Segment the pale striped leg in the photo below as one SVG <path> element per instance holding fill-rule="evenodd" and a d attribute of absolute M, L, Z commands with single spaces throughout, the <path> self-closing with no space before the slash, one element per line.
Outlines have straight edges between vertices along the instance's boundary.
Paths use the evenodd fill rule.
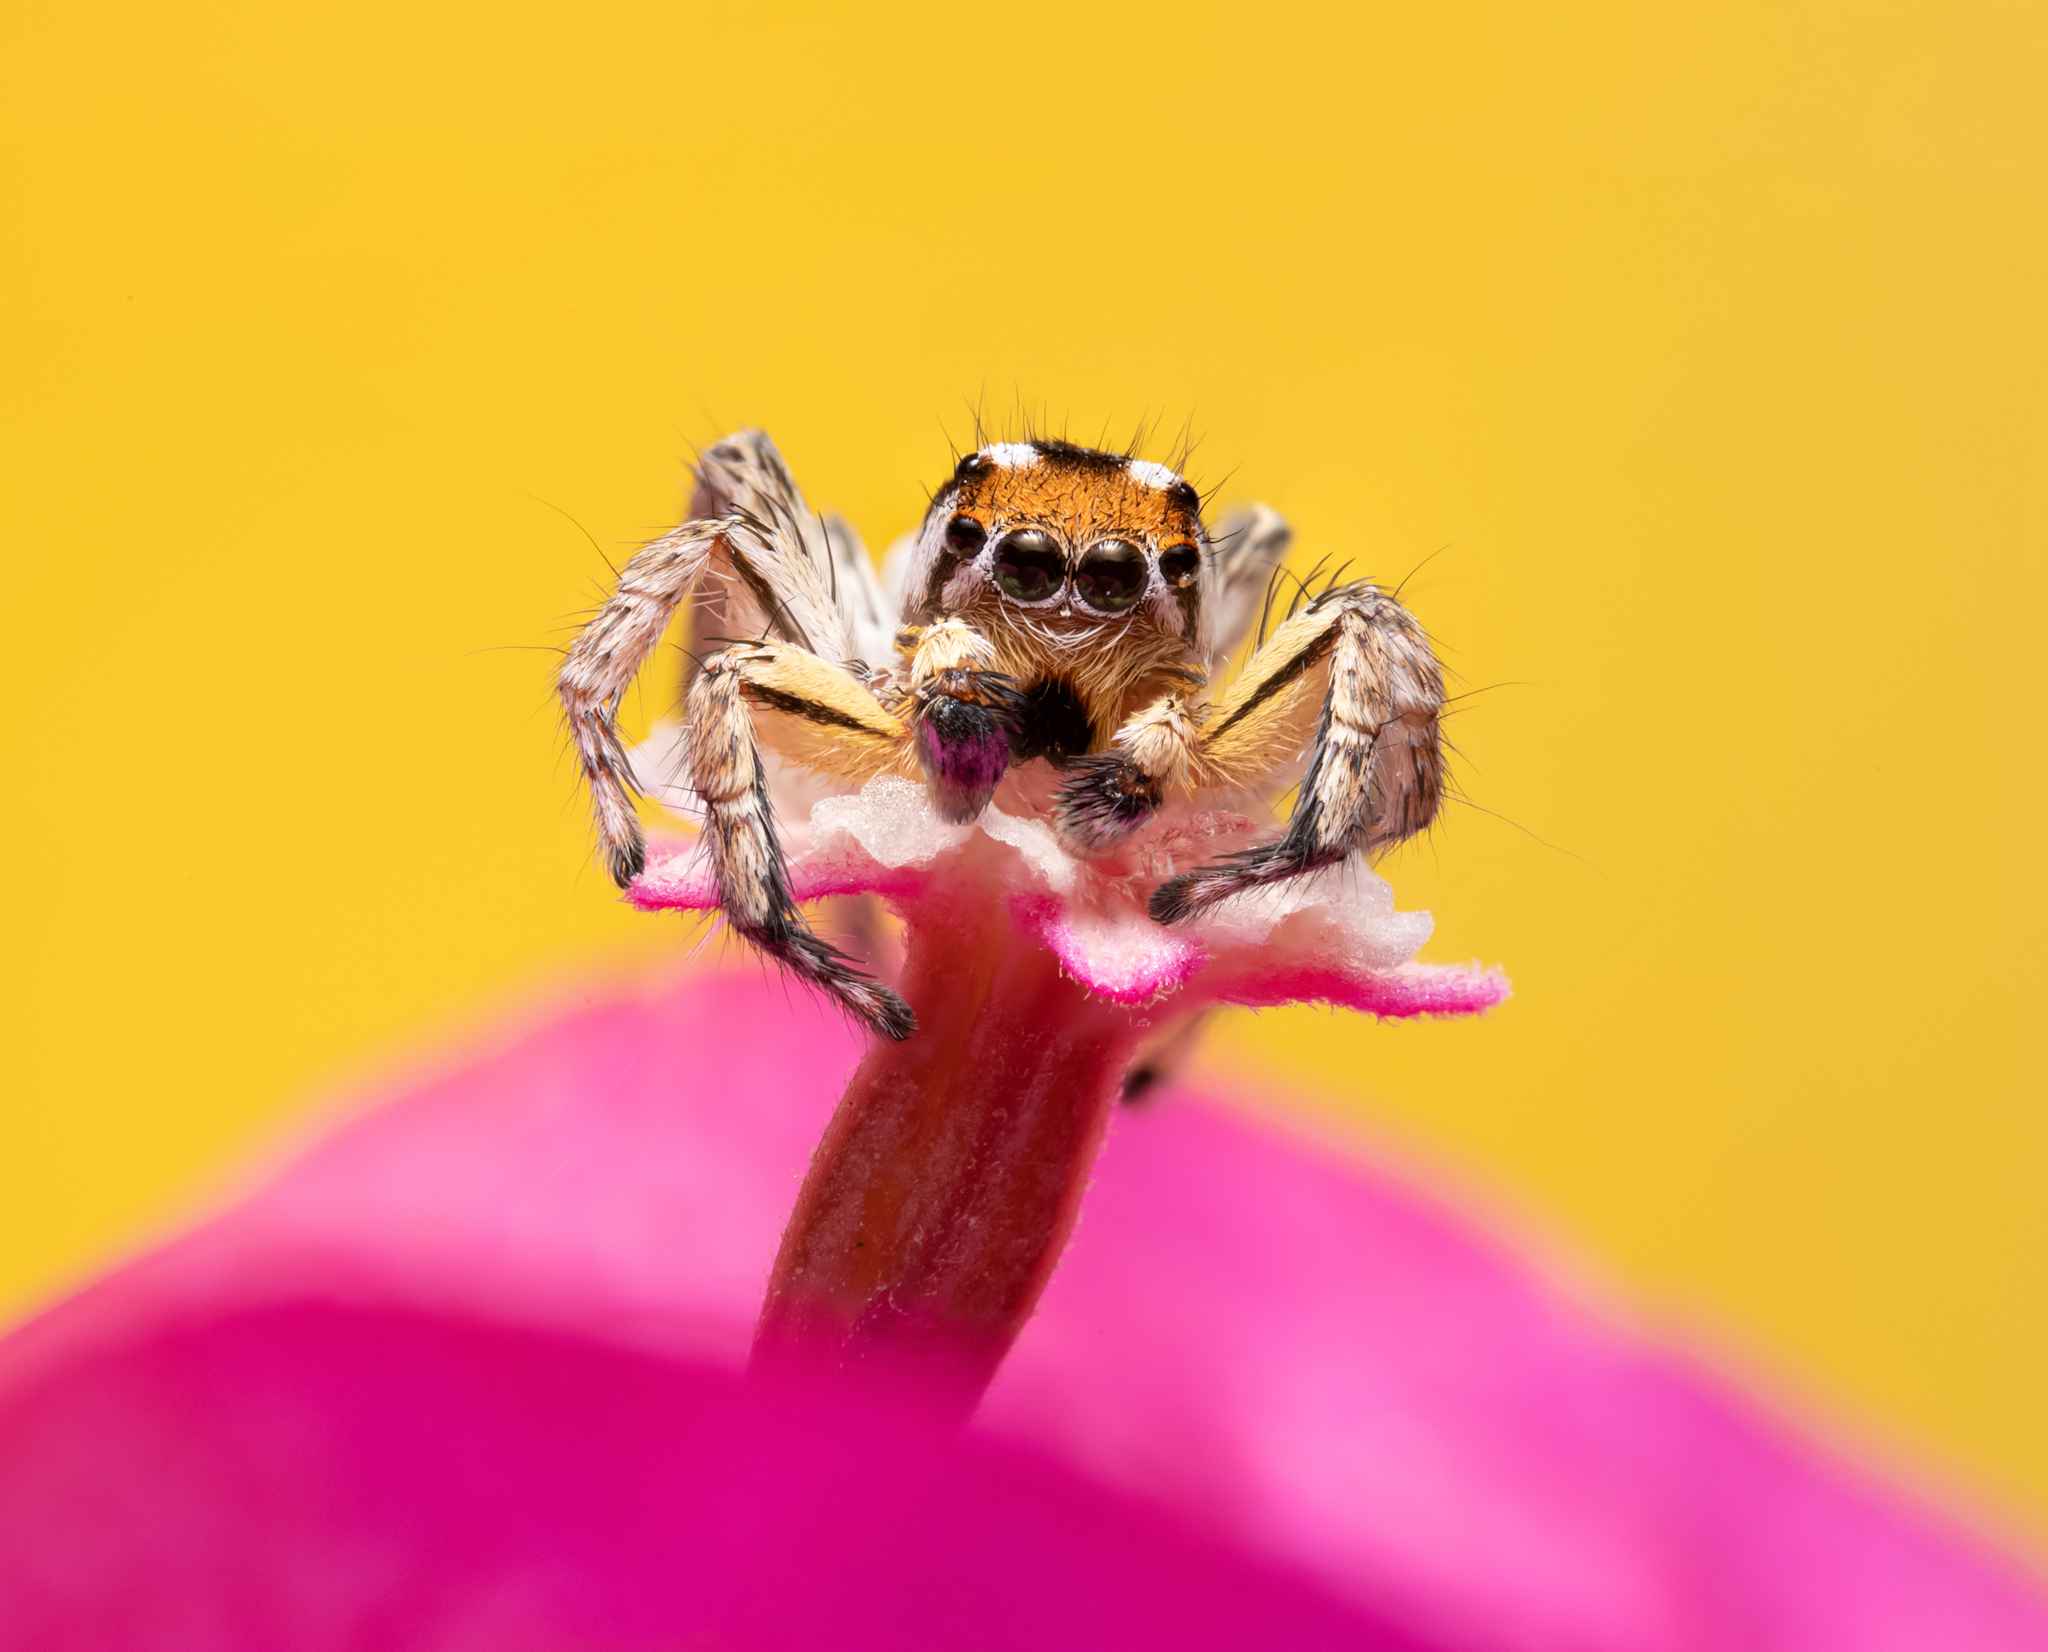
<path fill-rule="evenodd" d="M 859 782 L 904 763 L 911 736 L 910 727 L 881 704 L 859 678 L 790 644 L 762 643 L 731 647 L 706 661 L 687 696 L 686 738 L 693 783 L 705 809 L 705 837 L 725 916 L 737 932 L 799 978 L 818 986 L 877 1033 L 899 1041 L 915 1029 L 915 1017 L 901 997 L 867 975 L 810 929 L 793 900 L 761 757 L 761 743 L 806 767 Z"/>
<path fill-rule="evenodd" d="M 1308 750 L 1295 808 L 1286 829 L 1268 840 L 1167 881 L 1153 895 L 1149 908 L 1158 922 L 1173 923 L 1246 889 L 1271 884 L 1399 841 L 1426 827 L 1441 802 L 1443 771 L 1438 722 L 1443 699 L 1441 671 L 1418 624 L 1392 599 L 1363 583 L 1330 589 L 1283 623 L 1200 720 L 1173 695 L 1138 713 L 1116 734 L 1111 751 L 1083 761 L 1061 792 L 1057 813 L 1063 833 L 1084 848 L 1102 848 L 1136 827 L 1175 789 L 1259 788 Z"/>
<path fill-rule="evenodd" d="M 557 690 L 591 796 L 598 838 L 611 875 L 622 888 L 643 868 L 645 856 L 644 841 L 631 801 L 636 789 L 630 761 L 616 723 L 619 703 L 666 630 L 677 608 L 701 577 L 714 546 L 727 528 L 723 520 L 688 521 L 644 547 L 625 566 L 614 594 L 573 643 L 557 679 Z"/>
<path fill-rule="evenodd" d="M 557 690 L 591 795 L 598 836 L 610 873 L 623 888 L 645 865 L 644 839 L 631 801 L 638 788 L 616 721 L 621 699 L 666 631 L 676 611 L 713 569 L 736 580 L 743 591 L 759 591 L 768 631 L 792 641 L 808 641 L 798 613 L 809 606 L 812 629 L 822 629 L 815 602 L 800 601 L 811 578 L 800 552 L 778 542 L 763 522 L 742 512 L 686 522 L 642 548 L 625 566 L 614 593 L 572 644 L 557 679 Z"/>

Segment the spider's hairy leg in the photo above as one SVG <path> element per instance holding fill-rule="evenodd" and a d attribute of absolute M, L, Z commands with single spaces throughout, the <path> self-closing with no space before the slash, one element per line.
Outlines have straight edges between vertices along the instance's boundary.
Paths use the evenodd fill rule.
<path fill-rule="evenodd" d="M 658 644 L 680 602 L 696 584 L 730 524 L 720 518 L 688 521 L 642 548 L 622 570 L 616 590 L 572 645 L 557 679 L 557 690 L 591 795 L 598 837 L 612 877 L 623 888 L 645 865 L 644 839 L 631 801 L 637 788 L 617 723 L 618 705 L 649 654 Z"/>
<path fill-rule="evenodd" d="M 907 629 L 897 637 L 898 650 L 909 656 L 910 714 L 915 727 L 915 746 L 935 806 L 944 819 L 961 824 L 979 818 L 1008 768 L 1020 702 L 1013 679 L 994 670 L 994 645 L 963 620 L 950 618 L 921 629 Z"/>
<path fill-rule="evenodd" d="M 648 544 L 627 563 L 612 595 L 571 646 L 556 685 L 591 794 L 599 838 L 612 876 L 623 888 L 644 866 L 644 840 L 630 802 L 637 788 L 617 723 L 618 705 L 684 600 L 727 581 L 723 599 L 756 607 L 769 634 L 841 657 L 845 640 L 801 537 L 738 506 L 718 516 L 693 518 Z"/>
<path fill-rule="evenodd" d="M 1292 533 L 1285 519 L 1269 507 L 1257 504 L 1236 509 L 1220 520 L 1213 536 L 1215 591 L 1209 609 L 1211 654 L 1217 659 L 1233 651 L 1262 617 L 1274 579 L 1291 545 Z"/>
<path fill-rule="evenodd" d="M 705 808 L 705 837 L 723 910 L 736 931 L 799 978 L 818 986 L 875 1031 L 898 1041 L 913 1032 L 916 1019 L 902 998 L 865 974 L 808 928 L 792 897 L 768 791 L 757 730 L 777 752 L 814 769 L 860 781 L 901 763 L 910 732 L 854 675 L 791 644 L 767 642 L 730 647 L 707 660 L 691 684 L 686 701 L 686 739 L 693 784 Z"/>
<path fill-rule="evenodd" d="M 1420 626 L 1396 601 L 1363 582 L 1331 588 L 1281 625 L 1212 708 L 1201 738 L 1201 780 L 1245 786 L 1304 745 L 1313 727 L 1310 757 L 1289 823 L 1278 836 L 1164 882 L 1151 897 L 1150 912 L 1161 923 L 1177 922 L 1232 895 L 1397 843 L 1427 826 L 1441 804 L 1444 771 L 1438 722 L 1444 698 L 1441 669 Z"/>
<path fill-rule="evenodd" d="M 1159 808 L 1169 791 L 1188 786 L 1199 764 L 1200 714 L 1183 693 L 1169 693 L 1131 716 L 1113 735 L 1110 750 L 1074 759 L 1053 807 L 1060 837 L 1084 854 L 1104 850 L 1134 830 Z"/>

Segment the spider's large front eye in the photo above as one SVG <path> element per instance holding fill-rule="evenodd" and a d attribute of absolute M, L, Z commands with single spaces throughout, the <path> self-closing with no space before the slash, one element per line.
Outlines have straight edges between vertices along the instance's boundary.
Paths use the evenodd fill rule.
<path fill-rule="evenodd" d="M 993 573 L 998 588 L 1006 595 L 1020 602 L 1044 601 L 1059 589 L 1065 577 L 1065 559 L 1050 535 L 1038 529 L 1019 529 L 1004 535 L 993 551 Z"/>
<path fill-rule="evenodd" d="M 1133 606 L 1143 594 L 1148 576 L 1144 554 L 1137 545 L 1120 539 L 1105 539 L 1091 546 L 1085 554 L 1076 573 L 1076 590 L 1082 601 L 1098 612 L 1119 613 Z"/>

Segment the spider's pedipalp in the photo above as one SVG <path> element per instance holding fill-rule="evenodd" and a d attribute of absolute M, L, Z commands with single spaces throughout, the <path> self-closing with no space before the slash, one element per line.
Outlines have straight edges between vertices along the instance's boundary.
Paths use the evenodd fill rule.
<path fill-rule="evenodd" d="M 1055 801 L 1054 818 L 1062 841 L 1083 853 L 1096 853 L 1113 846 L 1152 816 L 1165 802 L 1165 785 L 1124 754 L 1115 750 L 1074 759 Z"/>
<path fill-rule="evenodd" d="M 1022 697 L 1013 679 L 993 669 L 996 655 L 990 642 L 964 620 L 953 618 L 925 628 L 910 627 L 898 636 L 898 648 L 909 657 L 910 704 L 917 754 L 937 809 L 948 822 L 965 823 L 980 817 L 1009 767 L 1023 711 Z"/>
<path fill-rule="evenodd" d="M 1109 751 L 1075 759 L 1054 804 L 1055 821 L 1063 839 L 1082 852 L 1096 852 L 1111 846 L 1148 819 L 1162 805 L 1169 792 L 1187 786 L 1199 760 L 1200 722 L 1182 694 L 1170 693 L 1134 715 L 1115 734 Z"/>

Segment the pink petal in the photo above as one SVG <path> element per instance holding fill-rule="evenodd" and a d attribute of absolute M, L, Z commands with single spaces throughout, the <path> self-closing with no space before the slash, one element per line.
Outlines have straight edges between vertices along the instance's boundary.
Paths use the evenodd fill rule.
<path fill-rule="evenodd" d="M 1679 1358 L 1618 1331 L 1430 1199 L 1235 1111 L 1175 1095 L 1119 1120 L 1069 1255 L 965 1448 L 934 1452 L 886 1414 L 851 1431 L 761 1414 L 729 1385 L 795 1184 L 854 1052 L 833 1016 L 782 987 L 723 976 L 648 995 L 616 993 L 396 1092 L 232 1209 L 93 1286 L 0 1344 L 0 1617 L 38 1646 L 538 1646 L 667 1644 L 696 1629 L 712 1644 L 1383 1644 L 1478 1648 L 2048 1647 L 2048 1608 L 2019 1567 L 1956 1526 L 1821 1451 Z M 906 1531 L 937 1569 L 892 1581 Z M 837 1517 L 853 1484 L 872 1528 Z"/>
<path fill-rule="evenodd" d="M 1138 1009 L 1185 992 L 1176 1010 L 1189 1013 L 1218 1000 L 1253 1006 L 1320 1001 L 1385 1017 L 1477 1013 L 1505 999 L 1508 981 L 1500 972 L 1410 964 L 1432 927 L 1427 913 L 1396 913 L 1391 889 L 1371 871 L 1356 867 L 1235 900 L 1186 925 L 1168 929 L 1150 920 L 1143 900 L 1171 866 L 1198 863 L 1240 846 L 1256 833 L 1249 819 L 1216 810 L 1171 815 L 1114 856 L 1086 863 L 1071 856 L 1041 818 L 992 810 L 971 828 L 940 822 L 921 786 L 886 775 L 856 793 L 828 796 L 803 821 L 786 826 L 784 848 L 790 892 L 799 903 L 849 894 L 875 894 L 927 929 L 943 929 L 951 902 L 1006 899 L 1022 938 L 1052 951 L 1065 974 L 1099 998 Z M 713 911 L 720 903 L 707 859 L 693 841 L 660 845 L 625 897 L 640 910 Z"/>
<path fill-rule="evenodd" d="M 1181 933 L 1167 929 L 1134 912 L 1097 912 L 1048 895 L 1017 897 L 1012 909 L 1020 930 L 1056 955 L 1065 974 L 1094 994 L 1120 1004 L 1142 1007 L 1182 989 L 1207 961 L 1203 950 Z"/>
<path fill-rule="evenodd" d="M 833 843 L 830 852 L 792 854 L 788 868 L 792 897 L 801 903 L 838 896 L 870 893 L 900 900 L 914 897 L 927 884 L 927 870 L 918 866 L 891 867 L 880 864 L 854 844 L 843 840 Z M 658 844 L 652 849 L 648 866 L 625 891 L 626 902 L 643 911 L 710 911 L 721 904 L 710 866 L 695 841 Z"/>
<path fill-rule="evenodd" d="M 1217 1000 L 1258 1008 L 1305 1001 L 1329 1003 L 1386 1018 L 1480 1013 L 1503 1002 L 1511 991 L 1504 972 L 1479 967 L 1406 964 L 1385 968 L 1361 967 L 1314 943 L 1276 944 L 1267 958 L 1211 960 L 1208 950 L 1185 931 L 1161 927 L 1137 910 L 1101 909 L 1043 892 L 1012 897 L 1011 910 L 1021 933 L 1057 956 L 1064 972 L 1099 998 L 1140 1008 L 1199 985 L 1183 1008 Z M 887 867 L 840 843 L 831 855 L 799 855 L 790 864 L 791 893 L 801 902 L 848 894 L 878 894 L 901 908 L 912 908 L 932 887 L 924 867 Z M 708 867 L 693 845 L 662 848 L 627 892 L 627 901 L 642 910 L 710 911 L 721 904 Z"/>
<path fill-rule="evenodd" d="M 1384 970 L 1346 969 L 1308 961 L 1281 962 L 1259 970 L 1242 972 L 1210 989 L 1224 1001 L 1257 1008 L 1300 1002 L 1325 1002 L 1387 1018 L 1480 1013 L 1505 1001 L 1511 990 L 1503 972 L 1478 966 L 1407 964 Z"/>
<path fill-rule="evenodd" d="M 956 1443 L 883 1405 L 810 1405 L 748 1392 L 716 1367 L 488 1318 L 309 1299 L 275 1301 L 163 1328 L 10 1393 L 0 1420 L 0 1603 L 9 1647 L 103 1652 L 302 1652 L 331 1648 L 520 1652 L 700 1646 L 814 1652 L 822 1648 L 1245 1646 L 1416 1648 L 1425 1645 L 1278 1565 L 1234 1549 L 1159 1504 L 1110 1491 L 1042 1450 L 982 1437 Z"/>

